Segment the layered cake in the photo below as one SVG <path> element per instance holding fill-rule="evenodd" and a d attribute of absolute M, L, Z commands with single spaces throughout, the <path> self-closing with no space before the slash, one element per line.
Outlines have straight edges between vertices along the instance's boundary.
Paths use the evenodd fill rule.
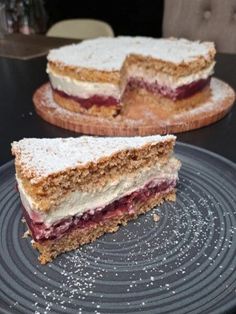
<path fill-rule="evenodd" d="M 175 137 L 171 135 L 163 136 L 156 136 L 125 138 L 102 138 L 90 137 L 46 139 L 25 139 L 12 143 L 12 152 L 15 156 L 16 178 L 23 207 L 23 214 L 32 238 L 33 245 L 40 253 L 39 259 L 42 264 L 49 262 L 61 253 L 75 249 L 82 245 L 93 241 L 105 233 L 116 231 L 120 225 L 125 225 L 128 221 L 149 210 L 164 200 L 175 200 L 175 189 L 180 163 L 173 155 L 173 149 L 175 142 Z"/>
<path fill-rule="evenodd" d="M 180 108 L 194 106 L 210 97 L 210 80 L 214 70 L 215 60 L 215 49 L 213 43 L 171 38 L 167 39 L 158 39 L 143 37 L 118 37 L 116 38 L 101 38 L 89 40 L 80 43 L 62 47 L 58 49 L 51 50 L 48 56 L 47 72 L 48 72 L 55 102 L 61 106 L 71 111 L 110 117 L 118 115 L 126 105 L 127 100 L 125 96 L 128 90 L 132 89 L 141 94 L 143 90 L 156 96 L 159 103 L 164 105 L 173 104 Z M 142 103 L 145 107 L 145 98 Z"/>

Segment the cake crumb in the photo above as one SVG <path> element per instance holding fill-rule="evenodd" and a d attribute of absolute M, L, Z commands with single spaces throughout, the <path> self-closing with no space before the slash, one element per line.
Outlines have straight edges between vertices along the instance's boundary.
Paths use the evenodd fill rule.
<path fill-rule="evenodd" d="M 158 222 L 160 220 L 160 216 L 158 214 L 154 213 L 153 216 L 153 221 Z"/>
<path fill-rule="evenodd" d="M 26 231 L 25 231 L 22 237 L 22 238 L 26 238 L 30 236 L 29 230 L 28 230 Z"/>

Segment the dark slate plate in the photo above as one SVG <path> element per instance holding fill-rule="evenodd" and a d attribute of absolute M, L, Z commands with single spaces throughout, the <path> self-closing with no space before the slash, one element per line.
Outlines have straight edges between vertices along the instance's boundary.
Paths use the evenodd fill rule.
<path fill-rule="evenodd" d="M 166 313 L 223 313 L 236 308 L 236 165 L 229 161 L 208 151 L 191 146 L 177 143 L 176 151 L 183 164 L 181 171 L 176 203 L 166 203 L 120 229 L 117 233 L 104 236 L 91 245 L 86 245 L 82 249 L 63 255 L 50 264 L 41 267 L 37 260 L 37 252 L 31 248 L 30 239 L 21 239 L 26 227 L 21 222 L 20 200 L 15 188 L 14 169 L 12 162 L 0 168 L 0 313 L 7 313 Z M 160 222 L 154 222 L 152 213 L 158 213 L 161 217 Z"/>

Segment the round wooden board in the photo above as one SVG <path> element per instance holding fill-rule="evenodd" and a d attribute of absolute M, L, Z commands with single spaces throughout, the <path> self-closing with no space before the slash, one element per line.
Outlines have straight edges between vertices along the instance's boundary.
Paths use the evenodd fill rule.
<path fill-rule="evenodd" d="M 80 133 L 97 135 L 116 136 L 139 136 L 158 134 L 177 133 L 199 128 L 215 122 L 224 117 L 229 111 L 233 105 L 235 98 L 234 90 L 226 83 L 216 78 L 212 78 L 211 83 L 211 96 L 208 101 L 201 103 L 194 107 L 187 110 L 169 110 L 168 106 L 162 106 L 155 101 L 155 97 L 149 95 L 144 106 L 138 96 L 130 97 L 133 101 L 129 103 L 126 111 L 115 118 L 105 118 L 72 112 L 62 108 L 54 102 L 50 85 L 51 84 L 47 83 L 40 87 L 34 94 L 33 99 L 36 111 L 43 119 L 50 123 L 63 128 Z"/>

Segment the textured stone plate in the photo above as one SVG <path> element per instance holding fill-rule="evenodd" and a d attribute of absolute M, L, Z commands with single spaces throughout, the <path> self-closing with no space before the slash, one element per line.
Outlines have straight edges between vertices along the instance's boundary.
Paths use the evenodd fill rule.
<path fill-rule="evenodd" d="M 126 136 L 177 133 L 199 128 L 215 122 L 224 117 L 230 111 L 235 99 L 235 94 L 233 89 L 227 84 L 220 80 L 213 78 L 211 81 L 211 96 L 208 101 L 203 102 L 192 108 L 180 110 L 174 106 L 164 105 L 160 105 L 155 97 L 150 95 L 146 95 L 145 104 L 143 102 L 143 98 L 131 91 L 132 94 L 124 112 L 113 119 L 98 117 L 84 114 L 76 113 L 64 109 L 55 103 L 52 97 L 52 92 L 49 83 L 42 86 L 35 92 L 33 99 L 36 112 L 45 120 L 57 126 L 77 132 L 87 134 L 115 136 Z"/>
<path fill-rule="evenodd" d="M 30 239 L 21 239 L 26 227 L 21 221 L 20 199 L 15 187 L 14 170 L 12 161 L 0 169 L 0 313 L 148 313 L 223 313 L 236 306 L 236 165 L 226 159 L 202 149 L 179 143 L 176 148 L 177 153 L 183 164 L 180 174 L 176 203 L 166 203 L 127 225 L 114 234 L 105 235 L 94 243 L 78 250 L 58 257 L 54 262 L 45 266 L 39 265 L 36 251 L 31 248 Z M 153 213 L 160 214 L 160 222 L 154 222 Z"/>

